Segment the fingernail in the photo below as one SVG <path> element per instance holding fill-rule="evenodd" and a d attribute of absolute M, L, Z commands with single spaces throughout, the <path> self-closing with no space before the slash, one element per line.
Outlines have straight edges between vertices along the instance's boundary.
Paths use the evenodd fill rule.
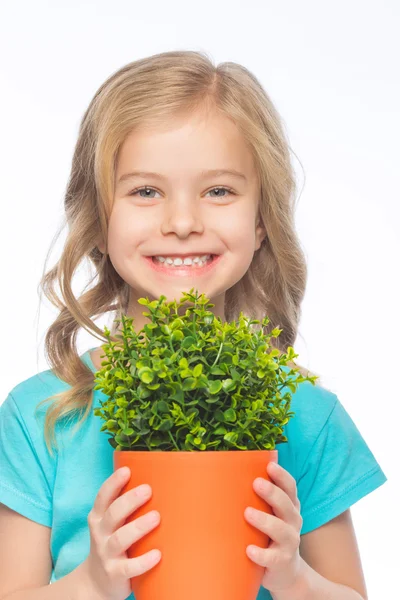
<path fill-rule="evenodd" d="M 155 549 L 151 551 L 148 556 L 149 556 L 149 560 L 152 562 L 158 562 L 161 557 L 161 553 L 160 550 L 156 549 Z"/>
<path fill-rule="evenodd" d="M 257 489 L 264 492 L 268 492 L 272 489 L 272 485 L 271 482 L 263 479 L 257 479 L 256 481 L 256 485 Z"/>
<path fill-rule="evenodd" d="M 154 523 L 158 522 L 159 518 L 159 513 L 154 511 L 153 511 L 149 513 L 148 514 L 148 519 L 150 523 Z"/>
<path fill-rule="evenodd" d="M 139 486 L 136 489 L 137 494 L 143 497 L 146 497 L 150 495 L 151 491 L 151 489 L 149 485 L 147 484 L 143 484 Z"/>

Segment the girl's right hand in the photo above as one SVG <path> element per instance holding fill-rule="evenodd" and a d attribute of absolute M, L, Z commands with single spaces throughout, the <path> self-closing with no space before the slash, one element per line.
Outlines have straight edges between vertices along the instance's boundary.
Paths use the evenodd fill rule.
<path fill-rule="evenodd" d="M 88 523 L 90 531 L 90 553 L 82 565 L 89 588 L 96 594 L 96 598 L 103 600 L 125 600 L 131 593 L 130 578 L 143 574 L 152 568 L 159 562 L 161 555 L 160 550 L 152 550 L 135 558 L 129 559 L 126 552 L 129 547 L 153 529 L 159 524 L 160 516 L 159 511 L 151 511 L 127 524 L 121 526 L 130 514 L 150 499 L 152 492 L 151 487 L 146 484 L 132 489 L 120 496 L 117 496 L 130 478 L 130 470 L 125 473 L 119 468 L 103 483 L 99 490 L 92 509 L 88 515 Z M 147 491 L 146 495 L 141 492 L 142 487 Z"/>

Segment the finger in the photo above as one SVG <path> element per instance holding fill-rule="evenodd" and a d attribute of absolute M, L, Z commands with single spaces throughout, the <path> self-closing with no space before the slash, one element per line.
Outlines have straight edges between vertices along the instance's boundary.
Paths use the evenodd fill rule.
<path fill-rule="evenodd" d="M 298 525 L 298 511 L 297 511 L 288 495 L 281 489 L 271 482 L 261 478 L 257 478 L 254 482 L 254 488 L 257 494 L 264 499 L 267 504 L 272 508 L 274 514 L 282 520 L 294 526 Z"/>
<path fill-rule="evenodd" d="M 280 487 L 288 496 L 291 500 L 294 506 L 298 506 L 297 484 L 295 478 L 286 470 L 282 466 L 277 463 L 273 462 L 269 462 L 267 466 L 267 473 L 269 477 L 273 480 L 274 484 Z"/>
<path fill-rule="evenodd" d="M 274 550 L 268 548 L 264 549 L 254 545 L 251 545 L 246 548 L 246 553 L 249 558 L 254 562 L 260 566 L 266 568 L 270 568 L 274 566 L 278 562 L 279 558 L 278 553 L 279 551 L 274 549 Z"/>
<path fill-rule="evenodd" d="M 144 484 L 134 488 L 123 494 L 113 501 L 109 507 L 100 523 L 101 530 L 104 535 L 110 535 L 124 524 L 130 515 L 149 500 L 152 494 L 151 488 L 148 484 Z"/>
<path fill-rule="evenodd" d="M 296 546 L 295 536 L 293 527 L 292 527 L 277 517 L 250 507 L 248 507 L 245 512 L 246 519 L 250 524 L 269 536 L 272 541 L 282 546 L 287 546 L 289 547 Z"/>
<path fill-rule="evenodd" d="M 108 478 L 104 481 L 98 492 L 93 505 L 92 512 L 95 517 L 99 519 L 103 517 L 110 505 L 119 495 L 123 487 L 127 482 L 130 476 L 130 470 L 125 468 L 117 470 Z"/>
<path fill-rule="evenodd" d="M 152 568 L 160 561 L 162 557 L 162 552 L 158 549 L 152 549 L 152 550 L 142 555 L 137 556 L 131 559 L 127 559 L 123 569 L 123 574 L 126 579 L 129 579 L 143 574 L 148 571 Z"/>
<path fill-rule="evenodd" d="M 108 539 L 106 545 L 109 552 L 109 556 L 116 557 L 127 551 L 129 547 L 130 547 L 145 535 L 159 525 L 160 521 L 160 514 L 156 511 L 151 511 L 118 529 Z"/>

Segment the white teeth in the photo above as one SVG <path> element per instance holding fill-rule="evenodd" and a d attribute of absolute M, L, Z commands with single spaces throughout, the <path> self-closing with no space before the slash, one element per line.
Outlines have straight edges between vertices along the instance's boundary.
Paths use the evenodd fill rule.
<path fill-rule="evenodd" d="M 173 258 L 160 256 L 154 257 L 158 262 L 165 263 L 169 265 L 180 266 L 183 264 L 186 266 L 190 266 L 195 265 L 201 266 L 205 264 L 205 262 L 211 258 L 211 254 L 207 255 L 204 255 L 200 257 L 197 256 L 193 258 L 187 257 L 183 259 L 179 258 L 171 259 Z"/>

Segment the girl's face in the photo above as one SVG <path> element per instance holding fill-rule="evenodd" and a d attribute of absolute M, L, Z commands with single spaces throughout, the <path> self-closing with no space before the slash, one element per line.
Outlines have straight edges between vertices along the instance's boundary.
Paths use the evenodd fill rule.
<path fill-rule="evenodd" d="M 212 311 L 224 321 L 224 293 L 240 280 L 249 268 L 255 251 L 259 248 L 266 233 L 261 226 L 257 227 L 258 208 L 260 193 L 259 182 L 251 154 L 237 128 L 230 119 L 214 114 L 200 114 L 168 123 L 168 128 L 135 130 L 125 141 L 120 150 L 116 172 L 114 201 L 108 229 L 108 249 L 110 260 L 118 273 L 131 288 L 131 297 L 128 315 L 134 317 L 135 330 L 139 331 L 148 320 L 142 316 L 143 306 L 137 303 L 138 298 L 148 296 L 150 300 L 158 299 L 162 293 L 168 302 L 180 300 L 183 292 L 195 287 L 215 304 Z M 147 257 L 156 256 L 189 255 L 199 256 L 210 254 L 221 255 L 213 268 L 197 276 L 194 267 L 183 275 L 173 274 L 172 269 L 160 272 L 152 268 Z M 234 170 L 242 175 L 224 174 L 206 174 L 210 170 Z M 133 171 L 150 172 L 154 174 L 129 176 Z M 223 187 L 231 190 L 219 191 L 215 187 Z M 104 246 L 98 246 L 103 253 Z"/>

